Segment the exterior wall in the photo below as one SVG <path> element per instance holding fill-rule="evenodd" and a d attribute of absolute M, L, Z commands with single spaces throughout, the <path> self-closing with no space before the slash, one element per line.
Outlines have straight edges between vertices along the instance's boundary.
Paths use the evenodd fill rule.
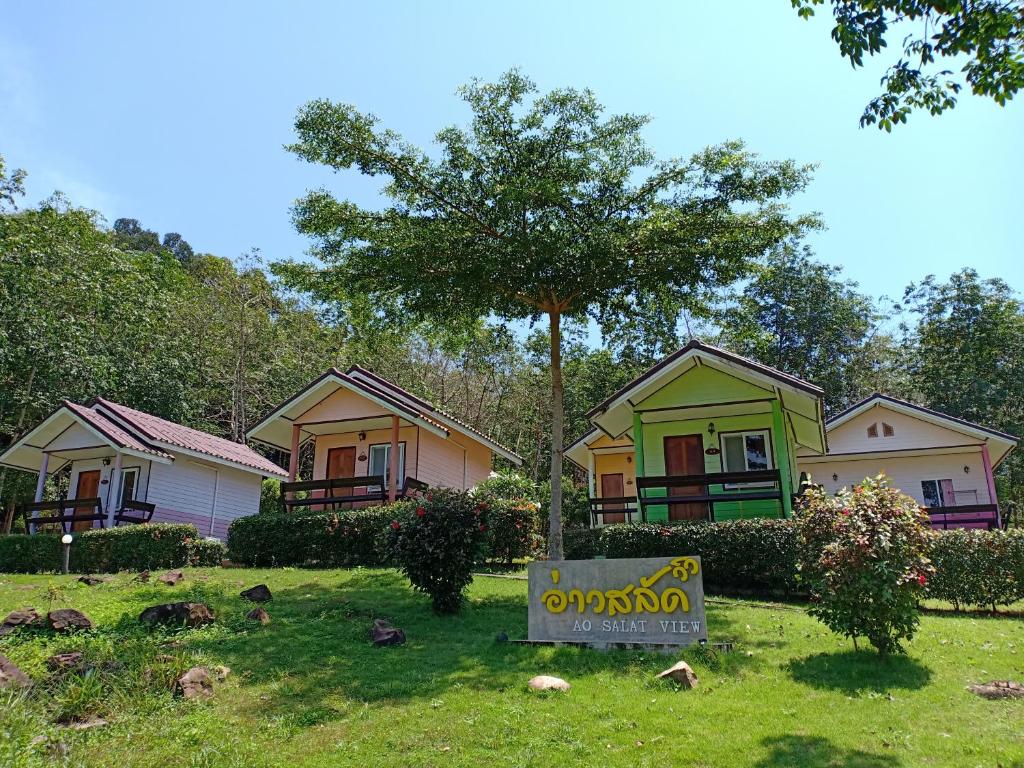
<path fill-rule="evenodd" d="M 665 475 L 664 437 L 693 434 L 700 435 L 705 450 L 711 447 L 720 448 L 720 435 L 724 432 L 756 430 L 768 430 L 771 440 L 772 457 L 775 469 L 779 467 L 778 452 L 782 450 L 794 451 L 790 437 L 786 446 L 779 446 L 772 431 L 772 413 L 758 413 L 746 415 L 648 423 L 643 424 L 644 450 L 644 472 L 646 476 Z M 758 517 L 783 517 L 780 502 L 768 500 L 718 503 L 715 507 L 715 520 L 721 520 Z M 721 454 L 710 455 L 704 454 L 704 471 L 710 473 L 723 471 Z M 650 506 L 648 510 L 648 519 L 654 521 L 664 521 L 668 519 L 668 507 Z M 724 492 L 721 485 L 709 486 L 709 493 L 716 494 Z M 707 432 L 709 422 L 714 422 L 716 431 L 713 437 Z"/>
<path fill-rule="evenodd" d="M 666 384 L 651 395 L 637 404 L 637 410 L 649 410 L 655 408 L 669 408 L 683 405 L 706 404 L 715 404 L 753 399 L 773 398 L 773 393 L 749 382 L 707 366 L 696 366 Z"/>
<path fill-rule="evenodd" d="M 236 518 L 258 513 L 262 477 L 256 474 L 227 467 L 204 463 L 177 455 L 173 465 L 154 464 L 150 476 L 147 501 L 157 505 L 152 520 L 156 522 L 186 523 L 195 525 L 202 536 L 212 536 L 225 539 L 230 522 Z M 211 532 L 211 515 L 213 523 Z"/>
<path fill-rule="evenodd" d="M 935 425 L 929 422 L 891 410 L 881 405 L 877 405 L 828 432 L 830 453 L 843 453 L 932 448 L 980 444 L 977 439 L 956 431 Z M 868 438 L 867 429 L 873 424 L 878 424 L 879 436 L 875 438 Z M 894 436 L 883 437 L 882 422 L 894 427 Z"/>
<path fill-rule="evenodd" d="M 595 475 L 595 496 L 601 497 L 601 476 L 605 474 L 622 474 L 624 483 L 624 495 L 629 496 L 635 495 L 636 491 L 635 482 L 635 453 L 631 451 L 627 453 L 595 453 L 594 457 Z"/>
<path fill-rule="evenodd" d="M 72 450 L 105 445 L 107 441 L 98 437 L 80 424 L 75 423 L 46 445 L 46 450 L 52 452 L 68 451 Z"/>
<path fill-rule="evenodd" d="M 391 436 L 391 429 L 366 430 L 366 441 L 358 441 L 358 432 L 352 432 L 317 436 L 315 444 L 314 455 L 313 479 L 317 480 L 326 478 L 328 452 L 331 448 L 356 446 L 355 477 L 362 477 L 368 475 L 369 461 L 369 446 L 384 443 L 390 444 Z M 405 472 L 407 476 L 417 477 L 418 443 L 416 427 L 401 427 L 399 431 L 399 442 L 405 442 Z M 399 481 L 399 489 L 406 478 L 401 477 Z"/>
<path fill-rule="evenodd" d="M 814 461 L 800 458 L 800 469 L 810 474 L 813 481 L 822 484 L 829 493 L 834 493 L 842 488 L 851 486 L 867 477 L 874 476 L 884 471 L 890 478 L 894 486 L 924 505 L 920 481 L 932 479 L 952 479 L 954 490 L 963 492 L 956 504 L 986 504 L 995 502 L 989 496 L 980 447 L 957 453 L 916 456 L 909 455 L 889 458 L 824 457 Z M 838 475 L 838 480 L 831 479 L 833 474 Z M 966 465 L 970 472 L 963 472 Z"/>
<path fill-rule="evenodd" d="M 453 431 L 448 440 L 421 429 L 420 434 L 419 472 L 418 479 L 431 485 L 461 489 L 469 489 L 487 478 L 491 472 L 492 460 L 491 450 L 465 435 Z"/>
<path fill-rule="evenodd" d="M 111 504 L 116 504 L 116 499 L 121 489 L 111 487 L 111 479 L 114 469 L 113 458 L 109 466 L 103 466 L 103 459 L 97 458 L 72 462 L 70 469 L 70 476 L 68 492 L 68 499 L 74 499 L 80 472 L 95 470 L 100 470 L 100 494 L 103 501 L 103 512 L 108 512 Z M 147 496 L 151 462 L 134 457 L 122 456 L 122 469 L 135 468 L 139 470 L 138 486 L 135 495 L 136 500 L 147 501 Z M 94 527 L 98 527 L 98 523 L 94 523 Z"/>
<path fill-rule="evenodd" d="M 323 422 L 379 416 L 389 416 L 390 412 L 386 411 L 375 403 L 365 397 L 350 390 L 342 388 L 336 391 L 295 419 L 295 423 L 306 423 Z"/>

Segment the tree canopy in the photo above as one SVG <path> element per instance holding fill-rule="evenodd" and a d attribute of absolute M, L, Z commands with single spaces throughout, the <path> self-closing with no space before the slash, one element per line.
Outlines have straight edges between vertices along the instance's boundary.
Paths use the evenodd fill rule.
<path fill-rule="evenodd" d="M 831 35 L 854 69 L 864 66 L 864 56 L 880 55 L 890 35 L 901 34 L 904 28 L 912 30 L 904 39 L 902 55 L 886 72 L 881 81 L 883 92 L 868 103 L 860 119 L 862 126 L 874 124 L 888 132 L 898 123 L 906 123 L 908 115 L 917 108 L 936 115 L 954 107 L 965 82 L 974 94 L 990 98 L 1002 106 L 1024 86 L 1024 6 L 1017 0 L 831 0 L 836 22 Z M 808 18 L 814 15 L 816 6 L 825 4 L 826 0 L 790 0 L 801 17 Z M 959 77 L 949 69 L 938 69 L 939 62 L 963 63 Z"/>
<path fill-rule="evenodd" d="M 552 511 L 549 545 L 552 558 L 561 557 L 560 488 L 563 441 L 561 322 L 592 317 L 608 329 L 625 317 L 651 315 L 676 319 L 683 306 L 700 304 L 718 287 L 742 277 L 756 258 L 818 223 L 814 216 L 792 216 L 783 201 L 806 186 L 811 170 L 790 161 L 766 162 L 735 140 L 700 151 L 689 158 L 659 161 L 641 136 L 648 117 L 628 114 L 607 116 L 592 91 L 567 88 L 540 95 L 534 83 L 514 70 L 492 83 L 474 81 L 458 91 L 473 113 L 469 127 L 446 127 L 436 135 L 438 151 L 430 156 L 355 107 L 318 99 L 300 109 L 292 151 L 309 162 L 387 179 L 382 191 L 390 204 L 379 210 L 368 210 L 322 189 L 308 193 L 294 208 L 298 230 L 314 237 L 322 267 L 293 264 L 278 270 L 295 285 L 312 290 L 319 298 L 344 303 L 369 297 L 379 312 L 399 318 L 410 316 L 442 323 L 463 323 L 492 315 L 504 319 L 548 318 L 550 331 Z"/>

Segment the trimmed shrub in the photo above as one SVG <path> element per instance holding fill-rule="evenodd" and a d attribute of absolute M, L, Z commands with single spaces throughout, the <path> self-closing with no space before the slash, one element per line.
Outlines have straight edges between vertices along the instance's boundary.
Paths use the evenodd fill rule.
<path fill-rule="evenodd" d="M 604 556 L 604 550 L 602 542 L 602 534 L 605 529 L 595 528 L 566 528 L 563 532 L 563 555 L 567 560 L 592 559 L 598 556 Z"/>
<path fill-rule="evenodd" d="M 985 606 L 995 610 L 997 605 L 1006 605 L 1024 598 L 1024 529 L 1013 529 L 1005 531 L 988 531 L 974 528 L 936 532 L 930 545 L 929 556 L 935 568 L 935 572 L 928 584 L 927 595 L 933 598 L 949 601 L 958 609 L 966 605 Z"/>
<path fill-rule="evenodd" d="M 538 501 L 538 487 L 527 477 L 519 473 L 511 471 L 494 473 L 474 487 L 472 494 L 475 498 L 490 501 L 494 501 L 500 499 Z"/>
<path fill-rule="evenodd" d="M 281 481 L 276 478 L 264 478 L 262 482 L 259 509 L 259 514 L 276 514 L 282 512 L 280 485 Z"/>
<path fill-rule="evenodd" d="M 536 542 L 535 532 L 538 520 L 536 503 L 525 500 L 517 500 L 495 499 L 496 500 L 478 502 L 485 505 L 487 531 L 485 539 L 486 558 L 510 566 L 516 558 L 525 558 L 533 552 Z"/>
<path fill-rule="evenodd" d="M 415 589 L 430 595 L 435 612 L 443 614 L 457 613 L 461 607 L 464 590 L 472 580 L 473 565 L 481 559 L 486 547 L 488 502 L 477 501 L 469 493 L 447 489 L 430 490 L 422 499 L 401 502 L 387 507 L 392 517 L 385 536 L 388 551 Z"/>
<path fill-rule="evenodd" d="M 386 556 L 380 545 L 380 537 L 394 516 L 389 506 L 341 512 L 303 512 L 254 515 L 237 519 L 230 525 L 228 533 L 228 555 L 233 562 L 252 566 L 305 566 L 328 567 L 377 566 L 386 563 Z"/>
<path fill-rule="evenodd" d="M 799 538 L 801 574 L 810 586 L 813 604 L 808 611 L 835 632 L 854 639 L 864 635 L 881 655 L 902 651 L 902 641 L 913 637 L 919 622 L 917 605 L 934 570 L 927 555 L 932 534 L 927 517 L 914 499 L 889 486 L 886 477 L 880 475 L 832 496 L 815 487 L 806 492 L 796 522 Z"/>
<path fill-rule="evenodd" d="M 71 548 L 70 569 L 79 573 L 96 573 L 206 565 L 219 565 L 224 551 L 223 544 L 202 539 L 193 525 L 154 523 L 105 529 L 97 529 L 75 534 Z M 61 571 L 63 562 L 60 535 L 38 534 L 33 536 L 13 535 L 0 537 L 0 571 L 30 573 Z"/>

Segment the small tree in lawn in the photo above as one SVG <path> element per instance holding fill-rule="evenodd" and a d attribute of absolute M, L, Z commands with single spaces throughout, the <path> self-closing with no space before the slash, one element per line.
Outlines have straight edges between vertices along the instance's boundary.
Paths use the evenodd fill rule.
<path fill-rule="evenodd" d="M 883 474 L 833 496 L 813 487 L 805 493 L 797 517 L 800 545 L 801 575 L 810 586 L 813 603 L 809 612 L 835 631 L 853 639 L 855 649 L 858 636 L 865 636 L 881 655 L 902 651 L 901 641 L 912 639 L 918 624 L 917 602 L 924 596 L 926 583 L 934 571 L 927 555 L 932 534 L 927 517 L 915 500 L 890 486 Z"/>
<path fill-rule="evenodd" d="M 755 258 L 816 223 L 814 216 L 792 218 L 781 200 L 805 188 L 810 170 L 790 162 L 761 162 L 736 141 L 705 149 L 689 159 L 658 162 L 640 135 L 649 118 L 630 114 L 606 117 L 592 92 L 564 88 L 525 102 L 537 89 L 531 81 L 513 70 L 491 85 L 475 81 L 459 91 L 473 112 L 469 128 L 446 127 L 437 134 L 437 156 L 427 155 L 352 106 L 317 99 L 301 108 L 296 123 L 298 141 L 289 148 L 307 161 L 388 179 L 382 191 L 392 204 L 380 211 L 337 200 L 326 190 L 313 191 L 298 202 L 293 213 L 299 230 L 316 238 L 315 253 L 327 268 L 297 264 L 277 265 L 277 274 L 320 299 L 365 307 L 368 299 L 385 316 L 431 320 L 448 325 L 489 316 L 511 319 L 549 319 L 552 443 L 549 555 L 561 559 L 561 489 L 563 445 L 562 323 L 591 316 L 609 328 L 625 315 L 677 317 L 683 305 L 699 306 L 711 291 L 744 275 Z"/>

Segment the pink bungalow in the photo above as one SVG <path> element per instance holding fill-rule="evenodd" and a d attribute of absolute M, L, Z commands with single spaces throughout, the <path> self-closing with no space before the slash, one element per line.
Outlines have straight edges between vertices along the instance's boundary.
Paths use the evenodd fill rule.
<path fill-rule="evenodd" d="M 284 470 L 248 447 L 100 398 L 86 406 L 67 401 L 0 455 L 0 465 L 38 473 L 35 501 L 23 507 L 30 529 L 51 521 L 71 530 L 153 521 L 195 524 L 201 535 L 224 539 L 230 521 L 259 511 L 262 478 L 287 476 Z M 62 471 L 70 472 L 67 499 L 42 502 L 46 477 Z"/>
<path fill-rule="evenodd" d="M 850 486 L 865 477 L 884 472 L 895 486 L 914 498 L 927 510 L 935 528 L 972 527 L 994 528 L 1002 525 L 996 494 L 993 472 L 1019 442 L 1014 436 L 877 392 L 826 421 L 828 452 L 823 454 L 801 449 L 796 458 L 800 469 L 831 493 Z"/>
<path fill-rule="evenodd" d="M 246 433 L 249 439 L 290 453 L 288 479 L 297 485 L 285 486 L 287 507 L 335 499 L 335 506 L 350 507 L 359 502 L 377 502 L 397 499 L 411 487 L 432 486 L 469 489 L 489 476 L 495 454 L 518 466 L 523 462 L 513 451 L 412 393 L 357 365 L 344 372 L 331 368 L 272 411 Z M 311 477 L 299 481 L 300 448 L 312 445 Z M 292 490 L 311 492 L 306 500 L 289 498 Z"/>

